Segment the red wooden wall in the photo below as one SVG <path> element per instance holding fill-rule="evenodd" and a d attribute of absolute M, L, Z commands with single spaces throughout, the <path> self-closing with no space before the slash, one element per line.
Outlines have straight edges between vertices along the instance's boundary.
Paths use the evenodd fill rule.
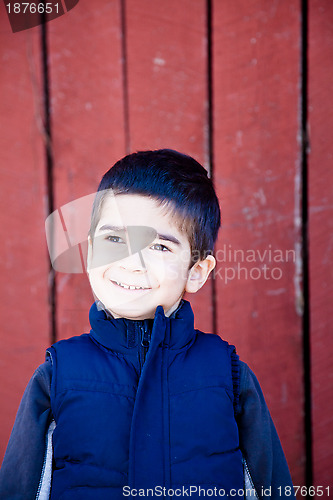
<path fill-rule="evenodd" d="M 220 235 L 218 249 L 227 254 L 216 283 L 218 327 L 238 346 L 239 354 L 248 361 L 260 380 L 271 411 L 276 418 L 279 433 L 289 460 L 293 465 L 294 483 L 303 482 L 305 441 L 302 409 L 304 396 L 302 350 L 302 320 L 299 302 L 302 291 L 298 283 L 296 260 L 300 260 L 300 207 L 301 167 L 298 138 L 300 71 L 300 14 L 297 2 L 268 3 L 264 0 L 248 2 L 246 9 L 241 9 L 239 2 L 215 3 L 213 13 L 214 69 L 214 150 L 215 180 L 224 215 L 224 227 Z M 295 251 L 295 258 L 288 262 L 275 262 L 274 256 L 281 255 L 284 261 L 286 250 Z M 258 256 L 252 261 L 253 251 L 263 254 L 267 250 L 264 260 Z M 236 254 L 238 248 L 245 252 Z"/>
<path fill-rule="evenodd" d="M 314 479 L 324 484 L 333 484 L 332 459 L 333 414 L 332 409 L 333 391 L 332 348 L 333 341 L 332 317 L 329 313 L 332 307 L 333 271 L 332 261 L 333 249 L 332 162 L 333 158 L 331 128 L 333 122 L 332 89 L 333 33 L 333 3 L 325 0 L 313 0 L 309 5 L 309 36 L 308 47 L 309 69 L 309 89 L 308 122 L 310 142 L 309 147 L 309 252 L 310 266 L 309 270 L 311 307 L 310 311 L 311 341 L 312 425 L 313 441 L 313 457 Z"/>
<path fill-rule="evenodd" d="M 44 348 L 49 342 L 48 274 L 49 266 L 47 258 L 43 231 L 46 209 L 45 136 L 42 123 L 43 109 L 41 83 L 40 38 L 38 29 L 12 34 L 4 10 L 3 3 L 0 7 L 0 51 L 1 55 L 0 100 L 1 133 L 0 138 L 0 159 L 1 178 L 0 215 L 1 246 L 0 273 L 1 278 L 0 309 L 1 324 L 0 333 L 0 392 L 1 396 L 0 411 L 1 424 L 0 429 L 1 457 L 4 451 L 19 401 L 33 370 L 42 361 Z"/>
<path fill-rule="evenodd" d="M 3 455 L 21 395 L 35 367 L 41 363 L 53 336 L 59 339 L 88 330 L 87 310 L 93 298 L 85 276 L 57 274 L 53 288 L 44 235 L 44 223 L 52 198 L 54 208 L 94 191 L 102 174 L 126 152 L 148 148 L 171 147 L 196 156 L 212 174 L 221 201 L 223 225 L 217 247 L 218 266 L 215 276 L 197 296 L 191 296 L 198 328 L 217 332 L 237 346 L 241 358 L 249 363 L 259 378 L 284 447 L 295 484 L 331 485 L 332 481 L 332 392 L 333 374 L 330 361 L 332 354 L 329 315 L 332 286 L 332 186 L 330 133 L 333 123 L 331 100 L 333 47 L 333 4 L 325 0 L 297 1 L 268 1 L 170 0 L 103 0 L 93 3 L 81 0 L 73 10 L 45 25 L 43 49 L 41 27 L 13 34 L 2 3 L 0 7 L 0 47 L 2 70 L 0 82 L 1 154 L 1 313 L 0 390 L 1 406 L 0 455 Z M 310 146 L 307 155 L 303 155 L 302 119 L 307 116 Z M 45 101 L 50 113 L 51 137 L 45 127 Z M 45 100 L 44 77 L 49 90 L 49 101 Z M 43 50 L 47 58 L 47 72 L 43 63 Z M 49 143 L 49 160 L 45 152 Z"/>

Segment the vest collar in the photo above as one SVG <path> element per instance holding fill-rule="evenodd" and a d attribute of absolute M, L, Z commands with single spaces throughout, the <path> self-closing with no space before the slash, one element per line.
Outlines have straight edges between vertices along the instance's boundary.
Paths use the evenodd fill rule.
<path fill-rule="evenodd" d="M 190 304 L 187 300 L 182 300 L 178 308 L 170 317 L 166 317 L 162 305 L 156 308 L 154 319 L 138 320 L 132 320 L 124 318 L 114 318 L 109 315 L 94 302 L 89 313 L 89 318 L 92 329 L 90 333 L 95 340 L 103 346 L 116 352 L 130 354 L 136 352 L 143 331 L 151 332 L 151 345 L 156 347 L 161 344 L 169 346 L 172 349 L 180 349 L 191 343 L 194 339 L 195 334 L 194 325 L 194 315 Z"/>

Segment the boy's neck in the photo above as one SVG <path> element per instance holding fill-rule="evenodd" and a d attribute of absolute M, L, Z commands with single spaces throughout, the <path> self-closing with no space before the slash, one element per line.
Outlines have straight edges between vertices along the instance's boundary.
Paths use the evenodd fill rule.
<path fill-rule="evenodd" d="M 148 318 L 136 319 L 123 317 L 119 317 L 115 318 L 110 311 L 110 310 L 106 309 L 101 301 L 97 300 L 96 301 L 97 309 L 100 310 L 104 310 L 105 313 L 108 318 L 113 320 L 118 319 L 122 319 L 128 321 L 144 322 L 148 320 L 152 320 L 152 322 L 154 318 Z M 183 304 L 183 299 L 181 298 L 179 302 L 165 315 L 166 317 L 175 318 L 178 311 L 179 311 Z"/>

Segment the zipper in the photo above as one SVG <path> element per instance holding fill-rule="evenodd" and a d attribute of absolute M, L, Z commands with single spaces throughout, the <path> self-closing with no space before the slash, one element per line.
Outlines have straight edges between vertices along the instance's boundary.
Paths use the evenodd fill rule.
<path fill-rule="evenodd" d="M 55 420 L 52 420 L 49 426 L 48 430 L 46 434 L 45 444 L 44 459 L 39 483 L 37 493 L 35 499 L 38 500 L 44 500 L 49 499 L 52 477 L 52 461 L 53 457 L 52 436 L 54 430 L 56 426 Z"/>
<path fill-rule="evenodd" d="M 252 492 L 253 490 L 255 494 L 255 498 L 259 499 L 259 497 L 254 485 L 249 469 L 248 465 L 244 457 L 243 457 L 244 477 L 244 490 L 245 495 L 243 496 L 251 496 L 252 498 Z M 247 490 L 251 491 L 250 495 L 247 495 Z"/>
<path fill-rule="evenodd" d="M 148 330 L 144 327 L 140 325 L 139 327 L 140 329 L 141 334 L 140 351 L 140 361 L 141 371 L 146 359 L 146 357 L 148 352 L 151 339 L 151 331 Z"/>

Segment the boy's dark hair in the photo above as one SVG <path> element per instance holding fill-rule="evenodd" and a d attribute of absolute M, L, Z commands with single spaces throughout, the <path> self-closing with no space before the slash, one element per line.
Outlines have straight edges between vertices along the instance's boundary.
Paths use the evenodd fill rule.
<path fill-rule="evenodd" d="M 107 195 L 107 190 L 111 189 L 114 194 L 139 194 L 154 199 L 172 215 L 178 228 L 186 233 L 191 247 L 191 266 L 197 261 L 212 253 L 220 225 L 220 210 L 218 200 L 211 181 L 204 167 L 191 157 L 170 149 L 162 149 L 153 151 L 141 151 L 125 156 L 106 172 L 101 181 L 94 201 L 89 234 L 93 239 L 101 213 L 103 202 Z"/>

